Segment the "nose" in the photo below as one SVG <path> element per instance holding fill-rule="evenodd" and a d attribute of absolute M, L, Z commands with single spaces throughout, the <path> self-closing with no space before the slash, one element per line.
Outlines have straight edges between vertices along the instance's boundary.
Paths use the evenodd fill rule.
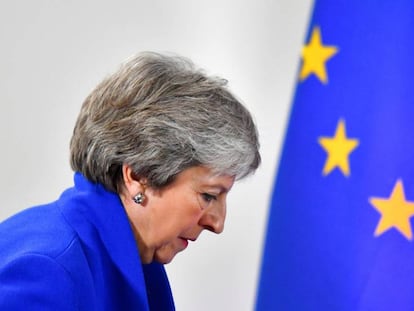
<path fill-rule="evenodd" d="M 215 206 L 213 206 L 209 208 L 207 208 L 200 219 L 199 223 L 204 229 L 208 230 L 217 234 L 219 234 L 224 231 L 224 226 L 226 215 L 226 203 L 224 202 L 219 204 L 219 202 L 216 202 Z"/>

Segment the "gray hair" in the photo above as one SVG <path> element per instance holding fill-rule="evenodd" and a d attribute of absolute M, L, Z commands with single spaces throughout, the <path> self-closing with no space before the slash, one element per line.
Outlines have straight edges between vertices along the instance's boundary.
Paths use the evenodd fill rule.
<path fill-rule="evenodd" d="M 146 178 L 149 186 L 156 188 L 162 188 L 174 180 L 175 176 L 187 168 L 200 165 L 208 167 L 218 174 L 228 174 L 239 179 L 248 175 L 256 170 L 260 163 L 259 145 L 257 131 L 251 116 L 247 109 L 234 97 L 226 87 L 227 81 L 219 78 L 206 76 L 201 70 L 195 69 L 190 61 L 182 57 L 146 52 L 137 55 L 125 63 L 114 73 L 101 82 L 86 99 L 82 107 L 76 123 L 70 145 L 70 160 L 72 169 L 82 173 L 88 180 L 102 184 L 111 191 L 119 192 L 122 186 L 122 164 L 129 164 L 136 176 Z"/>

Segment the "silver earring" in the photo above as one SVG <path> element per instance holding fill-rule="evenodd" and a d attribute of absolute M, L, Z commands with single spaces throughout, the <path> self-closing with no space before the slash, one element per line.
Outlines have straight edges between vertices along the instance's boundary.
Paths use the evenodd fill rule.
<path fill-rule="evenodd" d="M 135 203 L 138 204 L 142 204 L 145 198 L 145 195 L 144 194 L 140 192 L 141 193 L 139 193 L 132 198 Z"/>

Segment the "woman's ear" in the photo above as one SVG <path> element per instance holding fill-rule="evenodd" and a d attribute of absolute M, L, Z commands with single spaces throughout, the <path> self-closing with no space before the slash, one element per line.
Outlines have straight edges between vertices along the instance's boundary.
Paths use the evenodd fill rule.
<path fill-rule="evenodd" d="M 139 193 L 144 193 L 145 191 L 145 184 L 146 183 L 141 180 L 137 180 L 136 177 L 133 172 L 132 168 L 127 164 L 123 164 L 122 167 L 122 174 L 124 183 L 124 187 L 127 193 L 131 198 Z"/>

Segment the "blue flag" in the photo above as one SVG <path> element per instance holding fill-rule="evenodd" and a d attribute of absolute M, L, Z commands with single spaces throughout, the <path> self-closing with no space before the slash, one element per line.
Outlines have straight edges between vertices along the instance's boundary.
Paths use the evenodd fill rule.
<path fill-rule="evenodd" d="M 256 305 L 257 311 L 280 310 L 350 310 L 355 311 L 414 310 L 414 241 L 413 237 L 414 189 L 414 0 L 356 1 L 349 0 L 321 1 L 315 2 L 309 29 L 302 52 L 296 90 L 272 199 Z"/>

